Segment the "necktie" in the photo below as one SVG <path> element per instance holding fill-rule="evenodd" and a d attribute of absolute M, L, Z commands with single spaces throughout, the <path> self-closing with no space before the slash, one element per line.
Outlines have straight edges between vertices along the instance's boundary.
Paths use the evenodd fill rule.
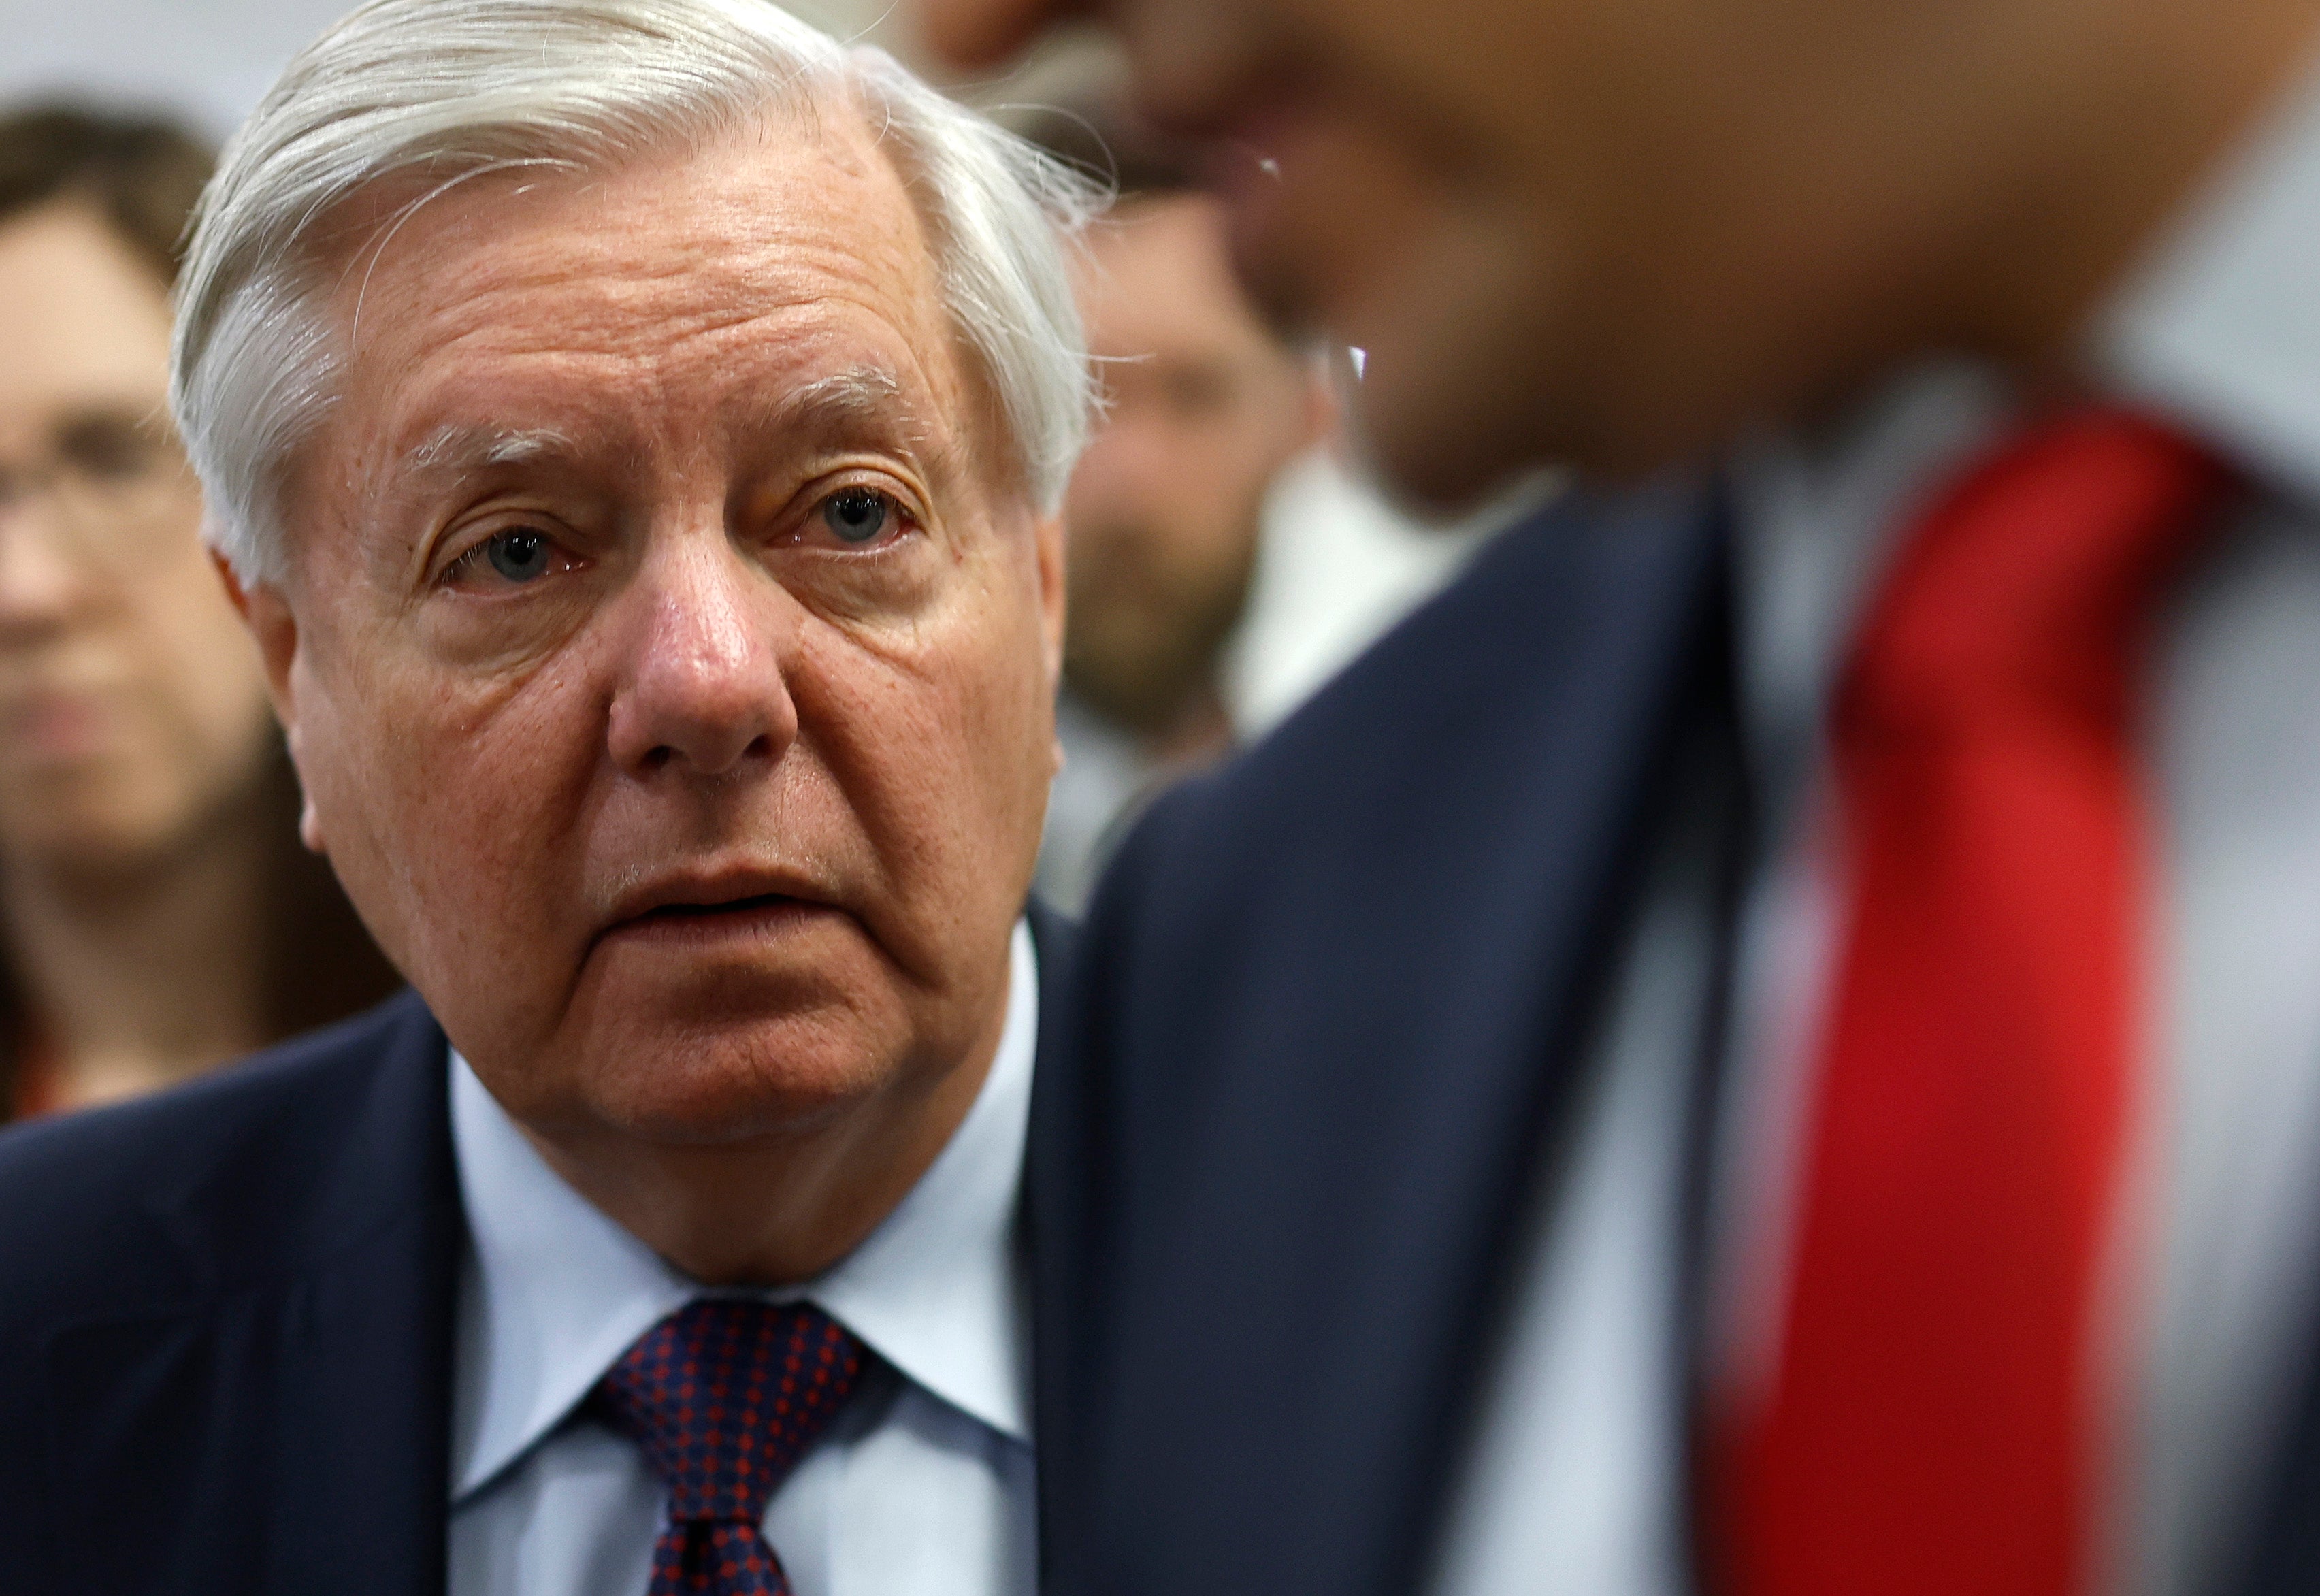
<path fill-rule="evenodd" d="M 856 1338 L 816 1308 L 737 1300 L 702 1300 L 670 1315 L 637 1341 L 600 1381 L 595 1395 L 614 1426 L 636 1441 L 669 1492 L 668 1519 L 656 1543 L 648 1596 L 712 1591 L 717 1596 L 789 1596 L 788 1579 L 759 1528 L 773 1492 L 840 1410 L 862 1374 L 868 1355 Z"/>
<path fill-rule="evenodd" d="M 2216 503 L 2222 472 L 2186 441 L 2124 413 L 2082 409 L 2044 420 L 2004 443 L 1951 488 L 1907 540 L 1836 696 L 1833 732 L 1848 909 L 1822 1041 L 1781 1348 L 1771 1389 L 1720 1436 L 1711 1494 L 1730 1589 L 1743 1596 L 2072 1596 L 2088 1589 L 2103 1440 L 2098 1301 L 2135 1100 L 2149 836 L 2133 760 L 2137 669 L 2155 598 Z"/>

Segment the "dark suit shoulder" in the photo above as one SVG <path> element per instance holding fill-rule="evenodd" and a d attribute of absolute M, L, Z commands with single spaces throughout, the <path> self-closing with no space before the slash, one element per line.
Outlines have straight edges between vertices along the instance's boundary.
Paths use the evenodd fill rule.
<path fill-rule="evenodd" d="M 1159 802 L 1127 840 L 1092 909 L 1075 983 L 1074 1066 L 1051 1098 L 1063 1267 L 1077 1292 L 1042 1355 L 1044 1526 L 1059 1588 L 1374 1593 L 1415 1584 L 1464 1386 L 1499 1277 L 1492 1249 L 1516 1217 L 1547 1126 L 1570 1096 L 1576 1055 L 1648 821 L 1715 645 L 1723 532 L 1699 484 L 1672 482 L 1616 499 L 1573 498 L 1511 531 L 1265 740 L 1216 775 Z"/>
<path fill-rule="evenodd" d="M 45 1320 L 157 1307 L 234 1289 L 304 1265 L 421 1196 L 405 1173 L 384 1166 L 379 1151 L 431 1135 L 427 1116 L 441 1117 L 443 1040 L 423 1002 L 407 990 L 363 1015 L 280 1045 L 181 1087 L 137 1102 L 20 1124 L 0 1133 L 0 1331 L 15 1332 L 18 1314 L 35 1311 Z"/>
<path fill-rule="evenodd" d="M 1080 933 L 1079 921 L 1035 895 L 1028 902 L 1024 913 L 1032 935 L 1035 952 L 1044 971 L 1050 964 L 1067 964 L 1075 948 Z"/>

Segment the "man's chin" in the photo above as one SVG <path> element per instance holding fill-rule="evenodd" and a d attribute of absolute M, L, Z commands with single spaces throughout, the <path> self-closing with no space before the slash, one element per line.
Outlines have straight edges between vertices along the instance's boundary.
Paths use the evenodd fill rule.
<path fill-rule="evenodd" d="M 581 1084 L 591 1118 L 637 1141 L 666 1147 L 715 1147 L 808 1135 L 888 1084 L 895 1072 L 900 1049 L 880 1043 L 847 1012 L 819 1011 L 671 1027 L 657 1038 L 645 1027 L 607 1042 L 583 1068 Z"/>
<path fill-rule="evenodd" d="M 665 913 L 644 917 L 600 935 L 585 957 L 566 1020 L 581 1036 L 635 1035 L 637 1046 L 677 1045 L 681 1038 L 748 1034 L 765 1025 L 782 1026 L 884 985 L 889 975 L 884 959 L 856 918 L 840 911 L 782 898 L 736 904 L 731 911 Z"/>
<path fill-rule="evenodd" d="M 877 953 L 858 935 L 834 935 L 809 948 L 696 945 L 598 948 L 566 1020 L 575 1076 L 595 1117 L 651 1140 L 716 1144 L 807 1129 L 884 1084 L 910 1028 L 905 1005 Z"/>
<path fill-rule="evenodd" d="M 1371 358 L 1351 415 L 1360 454 L 1398 499 L 1430 517 L 1450 517 L 1474 510 L 1519 477 L 1556 463 L 1539 436 L 1536 415 L 1527 407 L 1509 416 L 1505 406 L 1472 404 L 1454 376 L 1402 367 Z"/>

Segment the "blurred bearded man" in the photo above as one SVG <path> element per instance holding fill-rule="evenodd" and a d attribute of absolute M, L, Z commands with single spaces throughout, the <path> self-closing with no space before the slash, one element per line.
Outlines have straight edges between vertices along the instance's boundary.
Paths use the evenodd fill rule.
<path fill-rule="evenodd" d="M 173 385 L 176 413 L 215 508 L 211 537 L 260 654 L 306 796 L 303 827 L 414 990 L 367 1017 L 176 1096 L 0 1142 L 0 1564 L 25 1588 L 86 1591 L 994 1592 L 1029 1591 L 1035 1566 L 1029 1347 L 1046 1210 L 1018 1197 L 1056 928 L 1024 909 L 1053 756 L 1064 584 L 1056 504 L 1084 428 L 1086 369 L 1059 236 L 1083 211 L 1074 180 L 897 69 L 749 0 L 378 0 L 300 55 L 228 150 L 185 268 Z"/>
<path fill-rule="evenodd" d="M 1083 1207 L 1105 1283 L 1073 1389 L 1054 1567 L 1072 1591 L 1452 1595 L 2285 1596 L 2320 1586 L 2320 0 L 921 0 L 931 36 L 966 66 L 1066 11 L 1115 28 L 1156 117 L 1209 139 L 1245 276 L 1278 311 L 1367 349 L 1360 421 L 1375 456 L 1409 492 L 1458 502 L 1538 461 L 1574 463 L 1586 487 L 1523 529 L 1228 775 L 1153 808 L 1092 911 Z"/>
<path fill-rule="evenodd" d="M 1076 913 L 1126 826 L 1165 785 L 1219 759 L 1235 741 L 1222 681 L 1226 653 L 1248 603 L 1269 493 L 1282 472 L 1320 440 L 1333 408 L 1315 363 L 1265 326 L 1231 274 L 1222 206 L 1198 188 L 1186 149 L 1098 104 L 1083 112 L 1050 111 L 1025 130 L 1033 141 L 1065 163 L 1104 177 L 1117 195 L 1103 222 L 1090 231 L 1077 277 L 1082 313 L 1106 400 L 1104 412 L 1065 497 L 1068 610 L 1058 730 L 1065 762 L 1052 791 L 1037 882 L 1045 900 Z"/>

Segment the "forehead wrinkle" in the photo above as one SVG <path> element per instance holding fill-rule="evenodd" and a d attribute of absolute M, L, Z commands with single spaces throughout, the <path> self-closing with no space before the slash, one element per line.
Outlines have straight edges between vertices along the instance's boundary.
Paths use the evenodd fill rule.
<path fill-rule="evenodd" d="M 370 286 L 374 302 L 393 296 L 414 314 L 374 318 L 401 333 L 382 349 L 367 331 L 363 354 L 386 370 L 545 359 L 617 360 L 644 389 L 677 384 L 705 400 L 769 352 L 799 344 L 798 315 L 820 322 L 862 312 L 911 347 L 906 371 L 948 341 L 935 260 L 910 195 L 859 129 L 800 173 L 771 171 L 773 204 L 752 205 L 737 220 L 721 197 L 703 205 L 704 179 L 725 175 L 718 150 L 640 161 L 578 184 L 542 183 L 539 200 L 512 218 L 505 205 L 482 203 L 504 188 L 504 175 L 440 197 L 401 240 Z M 775 404 L 757 403 L 750 419 L 784 427 L 924 440 L 947 413 L 911 415 L 911 402 L 948 407 L 956 395 L 909 391 L 873 357 L 865 368 L 833 374 Z M 675 217 L 642 229 L 606 225 L 666 191 L 684 200 Z M 447 437 L 409 463 L 440 468 L 462 457 L 487 465 L 489 448 Z M 564 204 L 586 191 L 618 213 L 574 218 Z M 415 253 L 430 263 L 422 279 L 408 270 Z M 458 277 L 459 293 L 442 293 L 446 274 Z"/>
<path fill-rule="evenodd" d="M 618 369 L 640 381 L 717 385 L 748 372 L 795 365 L 788 352 L 867 322 L 879 343 L 895 338 L 909 348 L 912 364 L 947 339 L 947 329 L 915 293 L 893 293 L 791 258 L 779 261 L 780 276 L 673 267 L 652 279 L 586 274 L 475 286 L 452 312 L 432 311 L 415 320 L 399 347 L 373 352 L 373 358 L 407 370 L 456 365 L 490 367 L 557 360 L 577 362 L 594 379 Z M 832 375 L 823 414 L 851 403 L 857 416 L 894 397 L 900 379 L 878 365 L 892 357 L 871 356 L 855 370 Z"/>
<path fill-rule="evenodd" d="M 948 331 L 937 257 L 903 190 L 850 198 L 785 182 L 737 215 L 730 201 L 703 196 L 710 174 L 656 173 L 661 181 L 609 214 L 571 215 L 562 206 L 512 219 L 495 210 L 410 240 L 372 286 L 372 298 L 394 296 L 410 343 L 433 353 L 480 340 L 487 349 L 659 353 L 675 344 L 739 332 L 817 305 L 854 305 L 919 339 Z"/>
<path fill-rule="evenodd" d="M 856 181 L 834 190 L 808 172 L 781 175 L 745 217 L 730 214 L 722 186 L 693 170 L 699 155 L 684 162 L 641 160 L 596 180 L 594 188 L 616 191 L 615 213 L 575 217 L 560 204 L 512 221 L 493 199 L 506 192 L 491 181 L 435 201 L 428 223 L 376 269 L 367 297 L 391 293 L 415 301 L 452 342 L 472 332 L 506 330 L 510 322 L 489 301 L 505 297 L 563 299 L 560 330 L 585 343 L 621 344 L 646 320 L 659 341 L 712 336 L 794 306 L 827 298 L 861 299 L 889 316 L 939 297 L 938 264 L 914 204 L 892 173 L 865 189 L 861 174 L 835 160 L 822 164 Z M 639 194 L 675 210 L 645 228 L 623 226 L 639 208 Z M 554 190 L 567 200 L 586 188 Z"/>

